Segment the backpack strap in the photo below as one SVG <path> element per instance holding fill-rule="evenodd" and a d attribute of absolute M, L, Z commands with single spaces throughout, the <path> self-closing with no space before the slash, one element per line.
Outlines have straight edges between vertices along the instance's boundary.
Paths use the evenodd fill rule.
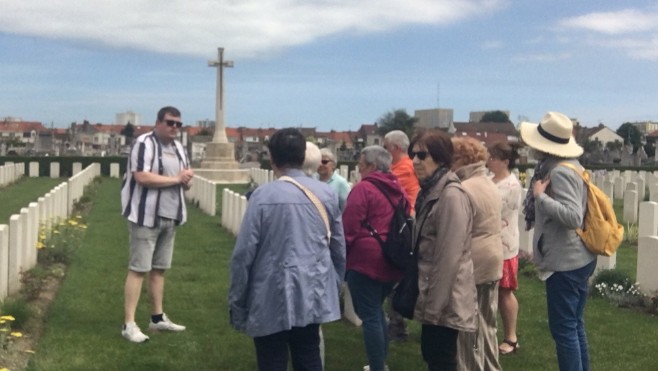
<path fill-rule="evenodd" d="M 375 238 L 382 245 L 384 242 L 378 232 L 368 221 L 364 219 L 360 224 L 369 231 L 371 236 Z M 380 192 L 387 200 L 393 209 L 394 214 L 396 207 L 393 202 L 388 196 L 383 189 L 378 183 L 378 182 L 371 179 L 362 179 L 375 186 Z M 403 199 L 401 201 L 408 205 L 406 198 L 403 194 Z M 395 217 L 395 215 L 392 216 Z"/>
<path fill-rule="evenodd" d="M 326 229 L 327 241 L 329 244 L 331 237 L 331 233 L 328 216 L 325 207 L 315 194 L 308 189 L 292 178 L 288 176 L 283 176 L 278 179 L 284 181 L 290 183 L 294 185 L 302 191 L 311 201 L 314 205 L 318 211 L 324 223 Z"/>
<path fill-rule="evenodd" d="M 577 173 L 578 173 L 581 178 L 587 183 L 589 182 L 589 179 L 587 179 L 584 173 L 584 170 L 582 171 L 577 168 L 574 164 L 567 162 L 560 162 L 558 165 L 567 167 L 573 170 Z"/>

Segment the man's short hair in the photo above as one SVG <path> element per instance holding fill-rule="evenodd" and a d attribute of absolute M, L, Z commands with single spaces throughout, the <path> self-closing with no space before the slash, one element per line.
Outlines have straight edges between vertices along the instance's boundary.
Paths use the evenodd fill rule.
<path fill-rule="evenodd" d="M 322 155 L 320 149 L 314 143 L 306 141 L 305 158 L 303 164 L 303 169 L 304 173 L 308 176 L 312 176 L 316 173 L 319 166 L 321 162 Z"/>
<path fill-rule="evenodd" d="M 292 128 L 285 128 L 275 132 L 270 139 L 268 146 L 272 163 L 279 168 L 294 168 L 298 169 L 302 167 L 304 160 L 306 148 L 306 142 L 304 136 L 298 129 Z"/>
<path fill-rule="evenodd" d="M 180 111 L 176 108 L 172 106 L 167 106 L 160 109 L 157 114 L 157 119 L 158 123 L 163 121 L 166 114 L 168 114 L 175 117 L 181 117 L 181 115 Z"/>
<path fill-rule="evenodd" d="M 322 148 L 320 151 L 322 156 L 328 157 L 332 162 L 336 163 L 335 155 L 334 154 L 330 149 L 326 148 Z"/>
<path fill-rule="evenodd" d="M 387 150 L 382 147 L 378 145 L 372 145 L 364 148 L 361 152 L 364 161 L 366 165 L 374 164 L 377 171 L 389 172 L 392 161 L 392 156 Z"/>
<path fill-rule="evenodd" d="M 401 151 L 406 152 L 409 147 L 410 141 L 406 133 L 402 131 L 398 130 L 394 130 L 389 132 L 385 136 L 385 140 L 389 143 L 393 144 L 399 147 Z"/>

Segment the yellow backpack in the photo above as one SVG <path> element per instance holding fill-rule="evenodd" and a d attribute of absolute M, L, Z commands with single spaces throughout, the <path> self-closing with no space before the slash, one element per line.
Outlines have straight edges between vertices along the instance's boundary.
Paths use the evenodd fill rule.
<path fill-rule="evenodd" d="M 617 250 L 623 238 L 624 232 L 623 226 L 618 224 L 614 210 L 608 196 L 600 189 L 590 181 L 590 174 L 586 171 L 582 172 L 570 163 L 563 162 L 559 164 L 568 167 L 572 169 L 579 174 L 586 184 L 588 193 L 587 198 L 587 208 L 583 228 L 575 230 L 590 251 L 598 255 L 609 256 L 613 255 Z"/>

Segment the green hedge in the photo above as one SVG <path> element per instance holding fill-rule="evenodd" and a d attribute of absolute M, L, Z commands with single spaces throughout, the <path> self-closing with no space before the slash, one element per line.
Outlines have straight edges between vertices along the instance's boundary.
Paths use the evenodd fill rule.
<path fill-rule="evenodd" d="M 6 162 L 21 163 L 26 164 L 25 173 L 29 174 L 29 162 L 39 162 L 39 176 L 45 177 L 50 176 L 50 163 L 57 162 L 60 164 L 60 177 L 67 178 L 72 176 L 73 163 L 80 162 L 83 169 L 93 163 L 100 163 L 101 167 L 101 175 L 106 176 L 110 176 L 110 163 L 118 163 L 120 167 L 120 173 L 123 174 L 126 169 L 126 157 L 121 156 L 103 157 L 77 156 L 71 156 L 61 157 L 53 156 L 43 157 L 5 156 L 0 158 L 0 165 L 4 165 Z"/>

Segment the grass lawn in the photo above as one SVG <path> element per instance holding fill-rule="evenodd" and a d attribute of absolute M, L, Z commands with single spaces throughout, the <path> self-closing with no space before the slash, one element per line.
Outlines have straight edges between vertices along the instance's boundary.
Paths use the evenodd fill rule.
<path fill-rule="evenodd" d="M 20 209 L 28 206 L 30 202 L 37 202 L 38 198 L 43 196 L 55 187 L 67 179 L 61 178 L 54 178 L 41 177 L 37 178 L 23 177 L 16 182 L 8 186 L 0 188 L 0 224 L 7 224 L 11 215 L 20 213 Z"/>
<path fill-rule="evenodd" d="M 123 313 L 123 284 L 126 272 L 127 248 L 127 224 L 120 214 L 118 180 L 105 178 L 95 198 L 93 209 L 87 221 L 88 226 L 83 246 L 69 270 L 47 319 L 46 330 L 29 365 L 28 370 L 256 370 L 252 339 L 231 329 L 228 323 L 227 297 L 228 281 L 228 266 L 234 239 L 218 227 L 219 217 L 210 217 L 193 208 L 189 208 L 189 222 L 178 230 L 173 269 L 169 272 L 165 294 L 165 309 L 172 319 L 187 326 L 187 331 L 178 334 L 162 333 L 149 334 L 152 340 L 144 344 L 131 344 L 120 336 Z M 658 318 L 627 309 L 619 309 L 601 299 L 590 299 L 587 309 L 587 322 L 592 358 L 592 370 L 658 370 L 658 359 L 651 354 L 658 348 Z M 519 325 L 519 339 L 521 347 L 516 355 L 501 357 L 504 370 L 556 370 L 557 366 L 553 343 L 548 330 L 543 282 L 522 275 L 518 295 L 520 304 Z M 344 321 L 323 325 L 326 347 L 326 370 L 359 370 L 367 363 L 360 330 Z M 410 321 L 411 336 L 407 342 L 390 344 L 388 363 L 392 370 L 425 370 L 420 353 L 418 323 Z M 149 318 L 148 299 L 145 290 L 137 312 L 138 324 L 145 330 Z M 620 249 L 619 263 L 630 264 L 625 257 L 632 249 Z"/>

